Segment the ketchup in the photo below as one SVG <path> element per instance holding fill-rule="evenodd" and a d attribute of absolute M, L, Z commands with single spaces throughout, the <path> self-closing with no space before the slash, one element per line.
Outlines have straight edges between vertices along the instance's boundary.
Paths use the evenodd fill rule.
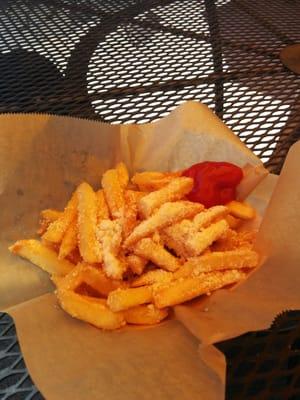
<path fill-rule="evenodd" d="M 242 179 L 243 177 L 243 173 L 242 169 L 235 165 L 227 162 L 212 162 L 208 161 L 206 162 L 198 163 L 183 171 L 182 175 L 184 176 L 193 178 L 194 184 L 192 191 L 187 195 L 187 199 L 194 202 L 200 202 L 207 208 L 212 206 L 225 204 L 235 199 L 236 197 L 236 188 Z"/>

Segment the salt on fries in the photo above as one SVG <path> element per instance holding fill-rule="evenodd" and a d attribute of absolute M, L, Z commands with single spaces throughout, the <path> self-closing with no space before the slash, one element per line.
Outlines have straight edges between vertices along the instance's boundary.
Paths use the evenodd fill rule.
<path fill-rule="evenodd" d="M 158 323 L 167 317 L 169 307 L 233 284 L 245 278 L 249 270 L 258 265 L 258 254 L 253 250 L 254 232 L 240 232 L 236 229 L 246 220 L 254 218 L 255 210 L 247 204 L 233 201 L 226 206 L 215 206 L 207 209 L 201 204 L 188 201 L 185 197 L 193 187 L 193 179 L 181 176 L 180 172 L 171 173 L 153 172 L 136 173 L 130 180 L 126 166 L 120 162 L 116 167 L 105 172 L 102 178 L 102 187 L 95 191 L 88 183 L 82 182 L 75 191 L 63 211 L 49 209 L 41 211 L 39 232 L 41 240 L 20 240 L 10 247 L 10 251 L 27 259 L 49 273 L 55 286 L 58 300 L 62 308 L 73 317 L 90 323 L 100 328 L 110 330 L 119 328 L 127 324 L 149 325 Z"/>

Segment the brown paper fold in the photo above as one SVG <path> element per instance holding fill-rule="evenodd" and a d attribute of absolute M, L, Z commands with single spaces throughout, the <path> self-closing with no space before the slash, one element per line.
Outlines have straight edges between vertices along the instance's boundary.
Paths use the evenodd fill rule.
<path fill-rule="evenodd" d="M 120 331 L 104 332 L 68 316 L 59 308 L 54 295 L 50 294 L 37 298 L 9 310 L 16 323 L 18 335 L 26 363 L 33 379 L 47 400 L 81 400 L 86 399 L 93 400 L 154 399 L 176 399 L 189 400 L 203 395 L 205 400 L 218 400 L 223 397 L 224 385 L 219 376 L 200 359 L 197 351 L 198 342 L 178 321 L 170 320 L 158 326 L 148 328 L 124 329 Z"/>
<path fill-rule="evenodd" d="M 285 308 L 299 308 L 299 278 L 294 279 L 297 268 L 299 229 L 295 222 L 300 213 L 298 189 L 286 180 L 296 179 L 298 145 L 291 152 L 263 222 L 259 241 L 270 254 L 269 261 L 233 291 L 221 291 L 194 304 L 175 307 L 175 315 L 183 324 L 173 319 L 153 328 L 126 328 L 116 332 L 103 332 L 80 321 L 72 319 L 59 308 L 53 294 L 45 294 L 53 289 L 48 277 L 34 266 L 9 254 L 7 247 L 15 240 L 34 236 L 39 210 L 48 207 L 62 207 L 73 189 L 83 179 L 98 188 L 101 173 L 122 158 L 133 171 L 149 169 L 162 170 L 177 170 L 203 160 L 231 161 L 241 166 L 248 164 L 262 168 L 262 164 L 207 107 L 190 101 L 175 110 L 167 117 L 153 124 L 113 126 L 97 122 L 44 115 L 0 115 L 2 133 L 0 139 L 0 206 L 5 212 L 0 213 L 0 275 L 0 307 L 7 310 L 14 318 L 23 353 L 32 378 L 47 399 L 148 399 L 155 397 L 161 399 L 184 399 L 199 398 L 217 400 L 224 398 L 225 358 L 211 343 L 248 331 L 268 326 L 275 314 Z M 262 214 L 276 182 L 276 177 L 270 176 L 259 185 L 250 200 Z M 291 243 L 286 246 L 284 241 L 292 235 Z M 274 223 L 278 232 L 273 239 Z M 283 204 L 289 205 L 282 212 Z"/>

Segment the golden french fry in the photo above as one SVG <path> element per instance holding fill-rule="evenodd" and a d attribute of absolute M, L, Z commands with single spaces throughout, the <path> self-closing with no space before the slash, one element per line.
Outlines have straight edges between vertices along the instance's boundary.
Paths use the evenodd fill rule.
<path fill-rule="evenodd" d="M 230 214 L 237 218 L 239 218 L 245 220 L 253 219 L 255 216 L 255 209 L 247 203 L 235 201 L 231 201 L 226 205 L 228 209 Z"/>
<path fill-rule="evenodd" d="M 101 189 L 96 192 L 97 200 L 97 220 L 98 222 L 104 219 L 109 219 L 109 211 L 105 198 L 103 189 Z"/>
<path fill-rule="evenodd" d="M 98 263 L 102 261 L 102 252 L 100 244 L 96 238 L 97 218 L 97 198 L 95 193 L 89 184 L 84 182 L 79 186 L 77 190 L 78 196 L 78 241 L 80 253 L 84 261 L 88 263 Z"/>
<path fill-rule="evenodd" d="M 56 220 L 62 216 L 63 212 L 53 209 L 44 209 L 46 210 L 42 210 L 40 214 L 41 219 L 44 219 L 50 222 L 56 221 Z"/>
<path fill-rule="evenodd" d="M 127 264 L 123 260 L 119 258 L 109 250 L 108 250 L 104 247 L 105 249 L 103 253 L 104 263 L 104 269 L 107 276 L 114 279 L 122 279 L 122 277 L 127 268 Z"/>
<path fill-rule="evenodd" d="M 158 323 L 167 317 L 168 313 L 168 309 L 160 309 L 156 308 L 152 303 L 147 305 L 142 305 L 131 308 L 123 311 L 124 317 L 127 323 L 139 325 L 150 325 Z"/>
<path fill-rule="evenodd" d="M 236 231 L 232 229 L 228 229 L 226 233 L 214 242 L 211 247 L 213 251 L 226 251 L 233 250 L 239 247 L 239 242 L 237 237 L 237 233 Z"/>
<path fill-rule="evenodd" d="M 50 224 L 51 223 L 55 221 L 62 216 L 63 212 L 52 209 L 44 209 L 46 210 L 42 210 L 40 214 L 39 227 L 37 233 L 41 236 L 46 232 Z"/>
<path fill-rule="evenodd" d="M 249 230 L 251 231 L 245 231 L 237 232 L 237 239 L 239 244 L 238 247 L 248 247 L 252 248 L 254 244 L 255 238 L 256 240 L 257 231 L 253 230 Z"/>
<path fill-rule="evenodd" d="M 236 249 L 237 250 L 212 252 L 198 257 L 193 257 L 187 260 L 184 265 L 177 270 L 174 274 L 174 279 L 178 279 L 186 277 L 191 275 L 196 276 L 202 273 L 216 271 L 232 269 L 253 268 L 258 265 L 258 254 L 254 251 L 246 248 Z"/>
<path fill-rule="evenodd" d="M 226 220 L 228 224 L 231 229 L 237 229 L 241 224 L 242 220 L 239 218 L 237 218 L 229 214 L 225 217 L 225 221 Z"/>
<path fill-rule="evenodd" d="M 77 265 L 70 273 L 65 276 L 63 280 L 59 281 L 58 284 L 61 289 L 74 291 L 77 287 L 84 283 L 88 285 L 98 293 L 102 296 L 107 296 L 110 292 L 119 288 L 125 288 L 128 286 L 127 283 L 119 280 L 108 279 L 102 269 L 83 263 Z"/>
<path fill-rule="evenodd" d="M 134 254 L 129 254 L 126 258 L 128 266 L 128 268 L 130 268 L 132 272 L 138 275 L 141 275 L 144 269 L 148 262 L 148 260 Z"/>
<path fill-rule="evenodd" d="M 184 246 L 184 240 L 182 240 L 180 235 L 180 240 L 177 239 L 176 234 L 175 232 L 169 235 L 166 230 L 163 230 L 160 234 L 162 240 L 164 245 L 169 249 L 174 251 L 177 256 L 181 257 L 185 257 L 187 252 Z M 171 228 L 173 227 L 172 225 Z"/>
<path fill-rule="evenodd" d="M 123 227 L 123 237 L 125 238 L 129 236 L 129 235 L 137 225 L 137 206 L 136 197 L 132 190 L 126 190 L 124 194 L 125 205 L 124 210 L 124 214 L 122 223 Z"/>
<path fill-rule="evenodd" d="M 185 247 L 190 257 L 196 256 L 201 254 L 205 250 L 215 241 L 224 235 L 229 228 L 228 224 L 225 220 L 221 220 L 215 223 L 214 223 L 200 232 L 198 232 L 194 235 L 188 238 L 185 242 Z"/>
<path fill-rule="evenodd" d="M 194 217 L 193 221 L 193 225 L 197 231 L 203 228 L 208 226 L 217 219 L 221 219 L 225 217 L 228 213 L 228 211 L 227 207 L 219 205 L 220 206 L 214 206 L 201 212 Z"/>
<path fill-rule="evenodd" d="M 110 169 L 105 172 L 102 178 L 102 185 L 104 192 L 105 198 L 110 211 L 111 216 L 114 218 L 118 218 L 122 217 L 124 208 L 124 192 L 123 188 L 120 183 L 118 172 L 116 169 Z"/>
<path fill-rule="evenodd" d="M 98 269 L 90 266 L 84 268 L 82 272 L 82 276 L 83 282 L 87 283 L 90 286 L 103 296 L 107 296 L 110 292 L 119 288 L 127 288 L 127 283 L 123 281 L 119 280 L 109 279 L 103 271 Z"/>
<path fill-rule="evenodd" d="M 78 264 L 67 274 L 59 280 L 56 279 L 57 288 L 58 287 L 62 290 L 68 290 L 73 291 L 83 282 L 81 278 L 81 273 L 83 266 L 83 264 Z"/>
<path fill-rule="evenodd" d="M 146 286 L 151 285 L 155 283 L 166 283 L 172 281 L 175 275 L 170 272 L 166 271 L 162 269 L 153 269 L 155 270 L 150 270 L 144 273 L 140 276 L 134 279 L 131 283 L 131 287 L 135 287 Z M 181 267 L 178 271 L 182 268 L 183 267 Z"/>
<path fill-rule="evenodd" d="M 105 300 L 77 294 L 71 291 L 65 290 L 57 290 L 57 296 L 61 307 L 69 314 L 73 317 L 87 322 L 99 328 L 110 330 L 119 328 L 127 324 L 122 314 L 123 313 L 113 313 L 107 306 Z"/>
<path fill-rule="evenodd" d="M 155 243 L 152 239 L 148 238 L 144 238 L 137 242 L 133 248 L 134 253 L 139 256 L 152 261 L 156 265 L 168 271 L 174 271 L 179 268 L 181 264 L 178 259 L 166 250 L 162 245 Z"/>
<path fill-rule="evenodd" d="M 173 201 L 180 200 L 193 189 L 193 179 L 186 177 L 179 177 L 172 180 L 164 187 L 156 191 L 152 192 L 145 196 L 141 198 L 138 205 L 139 213 L 145 218 L 149 217 L 157 209 L 164 203 Z"/>
<path fill-rule="evenodd" d="M 181 257 L 187 257 L 191 256 L 190 252 L 185 248 L 185 243 L 190 240 L 193 240 L 194 236 L 199 236 L 198 233 L 199 230 L 207 226 L 217 219 L 226 215 L 228 212 L 227 208 L 223 206 L 215 206 L 196 214 L 192 221 L 188 220 L 184 220 L 178 223 L 164 229 L 162 233 L 162 237 L 167 247 L 175 251 L 176 254 Z"/>
<path fill-rule="evenodd" d="M 40 236 L 42 236 L 47 230 L 51 222 L 44 219 L 40 219 L 39 222 L 39 226 L 37 230 L 37 234 Z"/>
<path fill-rule="evenodd" d="M 110 292 L 107 299 L 107 303 L 110 309 L 115 312 L 121 311 L 133 307 L 143 304 L 152 302 L 152 288 L 148 286 L 143 286 L 143 287 L 123 289 L 117 289 L 114 291 Z"/>
<path fill-rule="evenodd" d="M 122 162 L 121 162 L 116 165 L 116 169 L 118 174 L 119 181 L 122 188 L 124 189 L 127 187 L 129 180 L 129 174 L 126 165 Z"/>
<path fill-rule="evenodd" d="M 47 230 L 43 235 L 43 239 L 44 239 L 50 242 L 56 243 L 60 243 L 67 229 L 72 221 L 75 217 L 77 213 L 77 206 L 78 202 L 77 193 L 77 189 L 73 194 L 61 216 L 50 224 Z"/>
<path fill-rule="evenodd" d="M 173 178 L 178 177 L 182 174 L 179 172 L 170 173 L 154 172 L 143 172 L 141 173 L 137 173 L 132 177 L 131 182 L 137 186 L 138 186 L 139 190 L 144 191 L 152 191 L 161 189 L 163 187 L 169 183 Z"/>
<path fill-rule="evenodd" d="M 237 232 L 233 229 L 229 229 L 223 236 L 213 243 L 212 248 L 215 251 L 226 251 L 233 250 L 241 248 L 245 248 L 252 249 L 256 235 L 256 231 L 249 231 Z"/>
<path fill-rule="evenodd" d="M 56 252 L 53 250 L 47 247 L 39 241 L 32 239 L 28 240 L 21 240 L 9 247 L 10 251 L 30 261 L 39 267 L 52 275 L 59 275 L 59 276 L 68 274 L 75 266 L 66 260 L 59 260 Z"/>
<path fill-rule="evenodd" d="M 121 220 L 111 220 L 107 219 L 109 220 L 104 220 L 100 222 L 97 228 L 97 239 L 103 243 L 106 242 L 106 247 L 110 247 L 109 248 L 114 254 L 118 254 L 119 251 L 121 247 L 122 235 L 122 229 Z"/>
<path fill-rule="evenodd" d="M 104 220 L 100 222 L 97 231 L 97 239 L 101 242 L 103 251 L 103 267 L 105 272 L 107 276 L 116 279 L 121 279 L 123 275 L 127 268 L 127 265 L 124 259 L 121 259 L 118 255 L 122 239 L 122 228 L 118 220 Z"/>
<path fill-rule="evenodd" d="M 137 205 L 140 200 L 142 198 L 148 194 L 148 192 L 144 192 L 135 190 L 127 190 L 131 192 L 132 196 L 134 196 Z"/>
<path fill-rule="evenodd" d="M 192 217 L 203 209 L 203 207 L 201 204 L 184 201 L 179 201 L 177 202 L 168 202 L 162 205 L 151 217 L 146 220 L 142 221 L 133 231 L 124 242 L 124 247 L 128 247 L 132 245 L 142 238 L 149 236 L 157 230 L 164 228 L 170 225 L 180 221 L 183 219 Z"/>
<path fill-rule="evenodd" d="M 59 259 L 63 259 L 67 257 L 77 246 L 77 241 L 78 243 L 77 236 L 78 232 L 77 223 L 77 218 L 76 216 L 67 229 L 60 245 L 60 247 L 58 257 Z"/>
<path fill-rule="evenodd" d="M 217 272 L 213 272 L 205 274 L 202 274 L 196 277 L 191 277 L 184 279 L 180 279 L 167 284 L 167 286 L 159 285 L 153 289 L 153 297 L 154 303 L 157 308 L 163 308 L 185 302 L 201 295 L 206 294 L 221 288 L 230 284 L 232 284 L 245 278 L 247 276 L 242 270 L 232 270 Z"/>

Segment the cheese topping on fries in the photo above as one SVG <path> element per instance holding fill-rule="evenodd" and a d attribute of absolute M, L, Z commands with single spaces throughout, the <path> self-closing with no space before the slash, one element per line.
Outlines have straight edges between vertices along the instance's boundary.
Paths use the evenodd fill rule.
<path fill-rule="evenodd" d="M 249 271 L 258 265 L 258 255 L 253 249 L 255 231 L 238 231 L 243 222 L 255 217 L 255 211 L 250 205 L 233 200 L 226 204 L 206 208 L 201 204 L 187 199 L 189 193 L 193 190 L 194 180 L 179 173 L 145 172 L 137 173 L 130 179 L 126 166 L 120 162 L 114 169 L 107 170 L 103 175 L 100 187 L 96 191 L 86 182 L 81 183 L 71 197 L 63 211 L 52 209 L 43 210 L 40 215 L 39 240 L 31 239 L 18 241 L 10 247 L 10 251 L 28 260 L 49 273 L 56 288 L 56 294 L 61 307 L 72 316 L 102 329 L 113 330 L 128 324 L 149 325 L 158 323 L 167 317 L 170 307 L 206 294 L 245 279 Z"/>

